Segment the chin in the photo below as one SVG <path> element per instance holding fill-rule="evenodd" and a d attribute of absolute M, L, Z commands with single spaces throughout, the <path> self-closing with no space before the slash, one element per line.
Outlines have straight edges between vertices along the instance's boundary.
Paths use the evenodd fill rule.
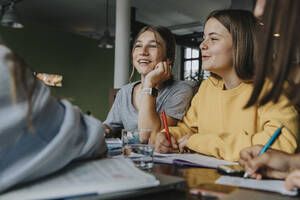
<path fill-rule="evenodd" d="M 202 70 L 209 71 L 213 68 L 211 66 L 207 66 L 202 64 Z"/>

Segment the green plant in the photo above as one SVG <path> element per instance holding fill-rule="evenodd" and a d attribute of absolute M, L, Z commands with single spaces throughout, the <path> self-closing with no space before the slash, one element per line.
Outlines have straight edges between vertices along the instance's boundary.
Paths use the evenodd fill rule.
<path fill-rule="evenodd" d="M 200 85 L 202 81 L 204 78 L 204 72 L 202 69 L 200 72 L 196 72 L 186 77 L 185 76 L 185 80 L 189 80 L 195 82 L 195 85 Z"/>

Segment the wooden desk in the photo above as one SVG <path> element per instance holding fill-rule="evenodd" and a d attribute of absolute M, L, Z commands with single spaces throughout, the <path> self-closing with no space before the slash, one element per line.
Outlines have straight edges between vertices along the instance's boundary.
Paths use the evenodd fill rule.
<path fill-rule="evenodd" d="M 192 188 L 195 187 L 200 184 L 205 183 L 214 183 L 220 176 L 220 174 L 218 174 L 216 169 L 202 168 L 181 167 L 174 166 L 170 165 L 159 164 L 155 164 L 153 170 L 153 172 L 159 173 L 176 176 L 182 177 L 186 179 L 188 188 Z"/>
<path fill-rule="evenodd" d="M 220 176 L 217 171 L 216 169 L 188 167 L 179 167 L 171 165 L 158 164 L 154 164 L 153 172 L 160 173 L 168 175 L 177 176 L 185 178 L 187 183 L 187 187 L 181 193 L 177 190 L 175 196 L 171 193 L 175 191 L 170 191 L 165 193 L 163 198 L 158 195 L 156 195 L 155 199 L 178 199 L 182 200 L 199 199 L 209 199 L 207 198 L 202 198 L 197 196 L 193 196 L 189 194 L 189 189 L 197 187 L 200 184 L 207 184 L 214 183 Z M 170 198 L 168 194 L 171 194 Z M 146 199 L 151 199 L 150 197 Z"/>
<path fill-rule="evenodd" d="M 144 196 L 137 198 L 133 198 L 135 199 L 148 200 L 152 199 L 159 200 L 182 200 L 209 199 L 213 198 L 205 198 L 201 197 L 193 196 L 189 194 L 189 189 L 197 187 L 199 184 L 203 184 L 214 183 L 220 176 L 216 169 L 200 168 L 180 167 L 169 165 L 159 164 L 155 164 L 152 170 L 153 172 L 160 173 L 168 175 L 177 176 L 185 178 L 187 182 L 187 188 L 185 188 L 185 191 L 179 191 L 173 190 L 160 193 Z M 240 188 L 236 187 L 232 187 L 233 191 L 224 198 L 221 199 L 228 200 L 254 200 L 252 199 L 259 200 L 292 200 L 299 199 L 299 197 L 293 197 L 285 196 L 275 193 Z"/>
<path fill-rule="evenodd" d="M 152 171 L 154 173 L 158 173 L 168 175 L 181 177 L 186 179 L 186 187 L 181 190 L 170 190 L 154 193 L 149 193 L 145 194 L 144 191 L 136 195 L 130 195 L 130 198 L 126 197 L 119 196 L 115 199 L 153 200 L 212 200 L 218 198 L 210 198 L 190 195 L 189 191 L 191 188 L 195 188 L 200 184 L 211 184 L 215 182 L 220 176 L 216 169 L 201 168 L 189 167 L 180 167 L 171 165 L 163 164 L 154 164 Z M 295 197 L 284 196 L 277 193 L 238 188 L 239 187 L 231 187 L 230 190 L 231 192 L 225 197 L 220 200 L 282 200 L 291 200 L 300 199 L 299 196 Z M 94 200 L 103 199 L 96 196 L 91 196 L 89 197 L 84 197 L 73 199 L 76 200 Z M 218 185 L 223 189 L 224 186 Z"/>
<path fill-rule="evenodd" d="M 145 195 L 140 197 L 128 198 L 126 199 L 149 200 L 153 199 L 158 200 L 182 200 L 209 199 L 190 195 L 188 191 L 192 188 L 196 188 L 201 184 L 212 184 L 221 176 L 216 169 L 205 168 L 195 167 L 181 167 L 172 165 L 164 164 L 155 164 L 151 172 L 158 173 L 168 175 L 181 177 L 186 179 L 186 188 L 182 191 L 174 190 Z M 240 199 L 245 200 L 269 200 L 291 200 L 300 199 L 300 196 L 294 197 L 285 196 L 278 193 L 275 193 L 241 188 L 237 187 L 231 187 L 231 185 L 227 196 L 221 199 L 228 200 L 236 200 Z M 224 187 L 221 184 L 220 187 Z"/>

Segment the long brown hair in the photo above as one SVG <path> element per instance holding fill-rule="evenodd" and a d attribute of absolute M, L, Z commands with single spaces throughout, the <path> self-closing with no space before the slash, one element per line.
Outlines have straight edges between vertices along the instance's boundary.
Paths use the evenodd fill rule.
<path fill-rule="evenodd" d="M 299 32 L 300 20 L 299 12 L 300 8 L 300 0 L 273 0 L 271 1 L 267 1 L 262 21 L 263 26 L 259 26 L 257 37 L 258 42 L 255 51 L 256 58 L 255 63 L 255 79 L 253 92 L 245 108 L 258 103 L 258 105 L 263 105 L 270 101 L 277 102 L 283 91 L 291 101 L 299 110 L 300 96 L 300 83 L 299 79 L 300 73 L 300 36 Z M 266 78 L 270 79 L 273 83 L 272 87 L 264 96 L 260 97 L 264 83 Z"/>
<path fill-rule="evenodd" d="M 232 35 L 233 49 L 233 65 L 238 76 L 241 80 L 249 82 L 253 80 L 254 72 L 253 56 L 254 48 L 254 36 L 255 28 L 257 21 L 253 14 L 251 12 L 244 10 L 224 9 L 226 10 L 217 10 L 210 13 L 206 20 L 207 22 L 210 18 L 214 18 L 220 22 L 228 31 Z"/>
<path fill-rule="evenodd" d="M 150 31 L 154 33 L 155 37 L 156 37 L 159 35 L 165 43 L 165 49 L 166 61 L 167 59 L 169 60 L 171 65 L 173 66 L 175 59 L 176 42 L 175 37 L 169 29 L 165 27 L 161 26 L 155 26 L 147 25 L 149 26 L 144 26 L 138 33 L 133 44 L 134 46 L 136 42 L 136 41 L 140 35 L 147 31 Z M 130 80 L 131 80 L 134 74 L 134 65 L 130 76 Z M 172 82 L 173 78 L 172 76 L 172 78 L 166 81 L 167 82 Z M 133 47 L 132 52 L 134 48 L 135 47 Z"/>

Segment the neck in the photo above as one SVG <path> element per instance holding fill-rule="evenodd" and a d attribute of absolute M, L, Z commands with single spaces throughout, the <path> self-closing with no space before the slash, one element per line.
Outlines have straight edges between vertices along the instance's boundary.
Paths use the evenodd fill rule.
<path fill-rule="evenodd" d="M 236 71 L 232 72 L 224 76 L 222 76 L 222 77 L 224 84 L 224 90 L 229 90 L 235 88 L 241 84 L 242 82 L 238 77 L 236 73 L 234 72 Z"/>

